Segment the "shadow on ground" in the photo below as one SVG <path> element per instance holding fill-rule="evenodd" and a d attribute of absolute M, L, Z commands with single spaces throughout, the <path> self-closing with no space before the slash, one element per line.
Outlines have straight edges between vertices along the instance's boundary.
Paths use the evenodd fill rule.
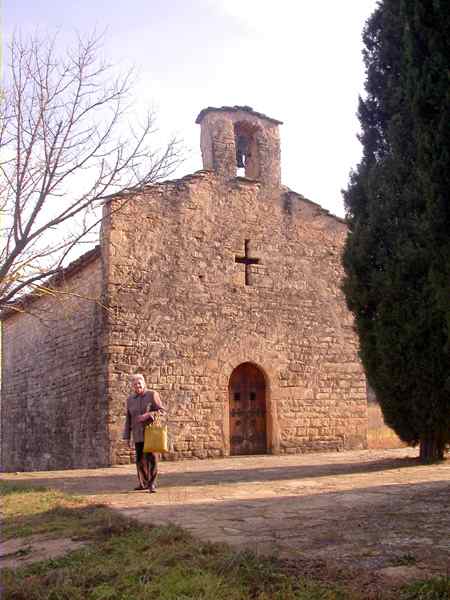
<path fill-rule="evenodd" d="M 365 463 L 350 462 L 341 464 L 329 463 L 314 465 L 263 467 L 253 467 L 250 462 L 248 468 L 242 469 L 230 469 L 198 470 L 192 469 L 192 462 L 185 463 L 189 468 L 186 472 L 164 473 L 164 462 L 161 468 L 163 472 L 161 480 L 164 487 L 197 486 L 236 484 L 247 482 L 275 482 L 285 480 L 297 480 L 326 477 L 338 477 L 344 475 L 365 474 L 416 467 L 420 466 L 416 458 L 407 457 L 403 458 L 377 460 Z M 87 495 L 112 492 L 117 493 L 122 492 L 127 493 L 133 489 L 136 484 L 134 473 L 121 473 L 111 468 L 111 475 L 95 474 L 95 470 L 88 476 L 73 477 L 68 470 L 69 477 L 62 475 L 49 478 L 44 473 L 41 478 L 38 473 L 34 473 L 32 478 L 27 478 L 25 474 L 20 474 L 20 482 L 32 486 L 48 486 Z"/>
<path fill-rule="evenodd" d="M 409 566 L 423 570 L 423 576 L 448 573 L 450 569 L 450 512 L 448 508 L 450 486 L 447 480 L 428 483 L 358 487 L 350 490 L 299 495 L 289 495 L 289 490 L 280 489 L 276 497 L 266 498 L 226 499 L 214 502 L 189 503 L 189 491 L 184 498 L 182 489 L 171 499 L 169 491 L 163 504 L 157 499 L 145 497 L 145 504 L 137 507 L 132 502 L 120 504 L 120 512 L 147 523 L 164 523 L 171 522 L 186 528 L 203 539 L 229 543 L 240 548 L 245 547 L 255 551 L 284 557 L 325 561 L 329 567 L 359 571 L 376 570 L 394 566 Z"/>
<path fill-rule="evenodd" d="M 38 473 L 3 476 L 7 480 L 22 484 L 53 487 L 84 495 L 93 503 L 101 502 L 123 514 L 145 523 L 162 524 L 172 522 L 186 528 L 202 539 L 228 543 L 238 548 L 249 548 L 257 552 L 276 555 L 304 564 L 325 565 L 335 570 L 345 570 L 350 576 L 381 577 L 398 569 L 423 577 L 450 572 L 450 544 L 448 534 L 450 530 L 450 462 L 424 466 L 411 457 L 399 458 L 399 450 L 389 456 L 360 453 L 290 457 L 253 457 L 200 462 L 162 463 L 159 493 L 131 492 L 136 482 L 132 466 L 79 472 Z"/>

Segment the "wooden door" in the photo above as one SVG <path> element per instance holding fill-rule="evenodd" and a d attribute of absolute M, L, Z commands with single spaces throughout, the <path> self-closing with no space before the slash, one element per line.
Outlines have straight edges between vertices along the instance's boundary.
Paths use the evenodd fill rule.
<path fill-rule="evenodd" d="M 261 454 L 267 453 L 266 421 L 266 406 L 265 381 L 262 373 L 253 363 L 243 363 L 234 370 L 230 378 L 229 389 L 230 421 L 230 455 Z"/>

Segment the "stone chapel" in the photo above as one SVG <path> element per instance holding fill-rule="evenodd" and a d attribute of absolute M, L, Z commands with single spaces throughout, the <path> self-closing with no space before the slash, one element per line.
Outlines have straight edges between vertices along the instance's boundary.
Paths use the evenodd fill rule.
<path fill-rule="evenodd" d="M 346 233 L 345 222 L 281 184 L 279 121 L 242 106 L 202 109 L 196 121 L 200 125 L 203 169 L 181 179 L 148 186 L 142 193 L 117 197 L 105 207 L 99 246 L 79 258 L 49 283 L 63 293 L 23 299 L 28 311 L 3 313 L 1 431 L 1 466 L 3 470 L 41 470 L 97 467 L 128 462 L 133 458 L 121 438 L 130 374 L 144 373 L 149 387 L 158 390 L 166 407 L 171 449 L 168 458 L 213 457 L 235 455 L 303 453 L 367 447 L 367 410 L 366 383 L 358 356 L 358 344 L 340 287 L 342 275 L 341 255 Z M 45 319 L 36 319 L 35 312 L 47 315 Z"/>

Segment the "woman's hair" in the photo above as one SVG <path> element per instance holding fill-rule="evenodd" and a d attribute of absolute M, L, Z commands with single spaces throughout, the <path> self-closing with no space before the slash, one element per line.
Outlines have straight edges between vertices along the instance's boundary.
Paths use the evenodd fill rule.
<path fill-rule="evenodd" d="M 142 382 L 145 387 L 145 379 L 143 375 L 139 373 L 135 374 L 133 374 L 130 379 L 130 381 L 132 384 L 136 381 L 138 380 L 142 381 Z"/>

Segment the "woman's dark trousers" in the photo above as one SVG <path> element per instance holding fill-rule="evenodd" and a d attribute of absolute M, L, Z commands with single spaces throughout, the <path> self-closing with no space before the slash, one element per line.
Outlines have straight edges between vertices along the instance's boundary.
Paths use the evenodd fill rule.
<path fill-rule="evenodd" d="M 135 442 L 137 475 L 139 484 L 143 489 L 150 488 L 151 486 L 155 486 L 158 473 L 158 456 L 154 453 L 144 453 L 143 449 L 144 447 L 144 442 Z"/>

